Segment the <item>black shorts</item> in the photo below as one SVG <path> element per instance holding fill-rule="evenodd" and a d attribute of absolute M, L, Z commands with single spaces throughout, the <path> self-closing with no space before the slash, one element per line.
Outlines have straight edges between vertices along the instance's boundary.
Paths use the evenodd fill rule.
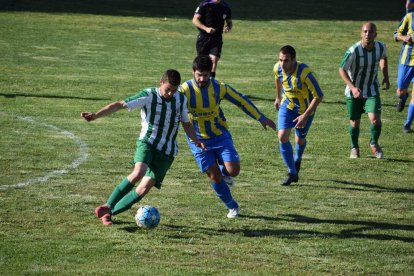
<path fill-rule="evenodd" d="M 200 55 L 213 55 L 219 57 L 221 56 L 222 47 L 223 43 L 222 36 L 211 36 L 200 33 L 197 38 L 196 45 L 197 54 Z"/>

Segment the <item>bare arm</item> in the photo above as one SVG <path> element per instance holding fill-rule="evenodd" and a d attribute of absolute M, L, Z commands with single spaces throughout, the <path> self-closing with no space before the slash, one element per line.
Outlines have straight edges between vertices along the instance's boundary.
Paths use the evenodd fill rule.
<path fill-rule="evenodd" d="M 351 89 L 351 93 L 352 93 L 354 98 L 362 98 L 362 93 L 360 89 L 354 86 L 354 85 L 349 77 L 347 73 L 344 69 L 340 68 L 339 69 L 339 74 L 347 86 Z"/>
<path fill-rule="evenodd" d="M 200 141 L 196 135 L 195 131 L 191 123 L 189 122 L 181 122 L 182 125 L 184 130 L 190 139 L 195 143 L 197 147 L 201 148 L 204 152 L 205 149 L 205 146 L 203 142 Z"/>
<path fill-rule="evenodd" d="M 388 70 L 388 62 L 386 56 L 385 58 L 380 60 L 380 64 L 379 64 L 383 75 L 383 79 L 382 83 L 383 85 L 385 84 L 384 90 L 388 90 L 390 87 L 389 77 Z"/>
<path fill-rule="evenodd" d="M 107 116 L 116 112 L 121 109 L 126 109 L 127 107 L 124 101 L 118 101 L 110 104 L 102 108 L 97 112 L 96 113 L 90 112 L 82 112 L 81 115 L 87 122 L 92 121 L 97 119 L 101 117 Z"/>
<path fill-rule="evenodd" d="M 413 42 L 411 37 L 412 36 L 408 35 L 397 34 L 396 39 L 396 41 L 401 41 L 406 43 L 410 43 Z"/>
<path fill-rule="evenodd" d="M 226 33 L 230 31 L 231 30 L 233 26 L 232 21 L 232 19 L 227 19 L 226 22 L 226 26 L 225 26 L 223 31 Z"/>
<path fill-rule="evenodd" d="M 281 102 L 281 97 L 282 85 L 279 79 L 275 79 L 276 93 L 276 95 L 274 103 L 274 107 L 278 110 L 279 110 Z"/>
<path fill-rule="evenodd" d="M 192 21 L 192 22 L 197 28 L 201 29 L 210 34 L 215 32 L 216 30 L 214 28 L 208 27 L 203 24 L 200 19 L 201 19 L 201 15 L 197 14 L 194 14 Z"/>
<path fill-rule="evenodd" d="M 406 1 L 406 10 L 409 10 L 413 8 L 414 6 L 414 4 L 412 3 L 409 2 L 411 1 Z"/>

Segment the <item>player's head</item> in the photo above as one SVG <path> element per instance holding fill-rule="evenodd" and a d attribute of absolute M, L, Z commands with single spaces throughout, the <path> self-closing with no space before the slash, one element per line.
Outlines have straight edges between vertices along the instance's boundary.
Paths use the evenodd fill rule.
<path fill-rule="evenodd" d="M 210 77 L 213 64 L 212 65 L 212 61 L 208 55 L 198 55 L 194 60 L 192 66 L 194 79 L 199 87 L 204 87 L 207 83 Z"/>
<path fill-rule="evenodd" d="M 170 83 L 171 84 L 175 86 L 178 86 L 181 82 L 181 78 L 180 73 L 176 70 L 172 69 L 168 69 L 163 75 L 162 74 L 161 81 Z"/>
<path fill-rule="evenodd" d="M 278 56 L 280 66 L 282 67 L 282 71 L 286 73 L 292 73 L 294 69 L 294 67 L 296 63 L 296 53 L 295 49 L 291 46 L 290 45 L 286 45 L 281 48 L 279 52 L 279 58 Z"/>
<path fill-rule="evenodd" d="M 181 82 L 181 78 L 180 73 L 176 70 L 172 69 L 168 69 L 162 76 L 160 82 L 160 93 L 162 97 L 168 100 L 172 98 Z"/>
<path fill-rule="evenodd" d="M 375 39 L 377 35 L 377 28 L 375 24 L 371 22 L 367 22 L 362 25 L 361 32 L 361 40 L 363 44 L 363 46 L 369 46 L 373 44 Z"/>

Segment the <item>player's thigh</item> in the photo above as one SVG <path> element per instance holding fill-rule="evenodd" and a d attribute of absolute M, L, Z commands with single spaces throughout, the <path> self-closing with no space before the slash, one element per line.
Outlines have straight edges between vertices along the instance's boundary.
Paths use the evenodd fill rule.
<path fill-rule="evenodd" d="M 281 130 L 294 128 L 296 124 L 293 120 L 297 118 L 299 115 L 298 113 L 287 108 L 286 105 L 282 105 L 279 109 L 278 114 L 278 128 L 279 132 Z"/>
<path fill-rule="evenodd" d="M 221 160 L 225 168 L 229 175 L 234 176 L 238 175 L 240 171 L 240 159 L 237 151 L 235 148 L 233 141 L 230 139 L 224 145 L 216 150 L 219 156 L 219 160 Z"/>
<path fill-rule="evenodd" d="M 382 114 L 381 113 L 382 107 L 381 100 L 379 96 L 375 96 L 377 97 L 369 97 L 365 100 L 364 109 L 366 113 Z"/>
<path fill-rule="evenodd" d="M 308 134 L 314 118 L 314 115 L 310 115 L 312 116 L 309 116 L 306 124 L 304 128 L 295 128 L 295 134 L 297 138 L 301 139 L 305 139 L 307 135 Z"/>
<path fill-rule="evenodd" d="M 223 43 L 221 35 L 220 37 L 213 37 L 210 39 L 209 46 L 209 54 L 215 56 L 218 60 L 221 56 L 222 49 Z"/>
<path fill-rule="evenodd" d="M 364 99 L 346 98 L 346 105 L 349 119 L 353 121 L 362 119 L 361 118 L 361 115 L 366 112 L 365 111 L 364 108 L 364 104 L 365 100 Z"/>
<path fill-rule="evenodd" d="M 217 142 L 217 144 L 214 150 L 216 154 L 218 160 L 227 163 L 231 164 L 232 163 L 236 163 L 240 162 L 240 159 L 237 151 L 234 145 L 234 143 L 231 137 L 232 136 L 227 137 L 227 138 Z"/>
<path fill-rule="evenodd" d="M 148 169 L 145 175 L 155 180 L 155 187 L 160 188 L 164 178 L 171 166 L 174 160 L 174 156 L 168 156 L 154 149 L 152 162 L 149 164 Z"/>
<path fill-rule="evenodd" d="M 408 88 L 411 82 L 414 82 L 414 66 L 409 66 L 401 64 L 399 64 L 398 68 L 397 85 L 398 89 L 402 90 Z"/>
<path fill-rule="evenodd" d="M 197 38 L 196 45 L 196 50 L 198 55 L 209 55 L 210 53 L 210 47 L 209 45 L 210 41 L 210 37 L 202 34 L 199 34 Z"/>
<path fill-rule="evenodd" d="M 136 163 L 141 162 L 147 164 L 147 165 L 150 164 L 153 158 L 153 150 L 151 146 L 145 142 L 141 141 L 138 141 L 134 157 L 134 163 Z"/>

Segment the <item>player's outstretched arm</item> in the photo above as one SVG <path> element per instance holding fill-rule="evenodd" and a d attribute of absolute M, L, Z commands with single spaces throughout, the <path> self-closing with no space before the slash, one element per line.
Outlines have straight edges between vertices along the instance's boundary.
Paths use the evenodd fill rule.
<path fill-rule="evenodd" d="M 81 112 L 81 117 L 83 117 L 87 122 L 92 121 L 97 119 L 101 117 L 107 116 L 116 112 L 121 109 L 127 108 L 127 107 L 124 101 L 116 101 L 118 102 L 114 102 L 102 108 L 97 112 L 96 113 L 90 112 Z"/>

